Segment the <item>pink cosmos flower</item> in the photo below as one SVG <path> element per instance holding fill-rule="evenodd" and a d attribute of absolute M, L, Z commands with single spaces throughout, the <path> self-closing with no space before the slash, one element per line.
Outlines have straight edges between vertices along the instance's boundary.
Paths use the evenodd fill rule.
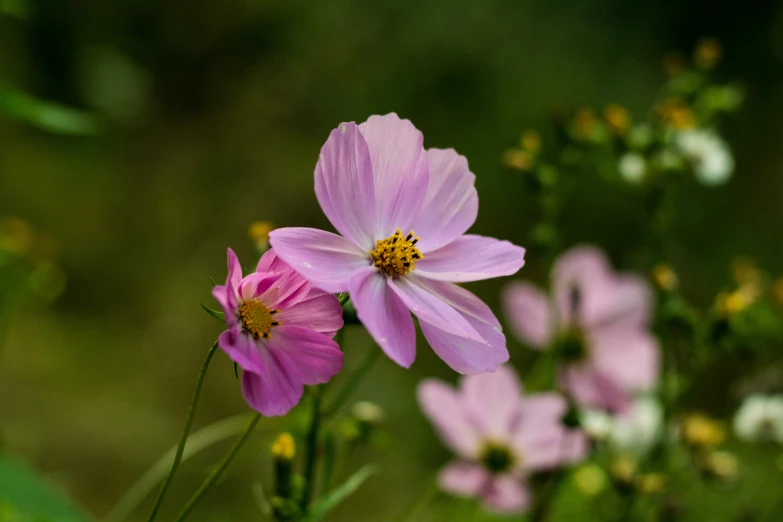
<path fill-rule="evenodd" d="M 316 286 L 328 292 L 349 292 L 361 321 L 388 356 L 402 367 L 409 367 L 415 359 L 415 327 L 410 312 L 414 313 L 429 344 L 446 363 L 460 373 L 490 372 L 509 358 L 500 324 L 488 307 L 473 294 L 453 283 L 479 280 L 513 274 L 524 265 L 524 249 L 492 238 L 464 234 L 477 218 L 478 198 L 467 160 L 453 150 L 423 149 L 423 135 L 408 121 L 391 114 L 371 117 L 364 124 L 344 123 L 334 130 L 323 147 L 315 171 L 315 193 L 324 213 L 341 235 L 310 228 L 286 228 L 274 230 L 269 237 L 279 256 Z"/>
<path fill-rule="evenodd" d="M 458 459 L 447 465 L 439 474 L 440 489 L 456 495 L 480 498 L 489 510 L 507 513 L 516 513 L 526 510 L 531 500 L 525 482 L 526 477 L 533 472 L 549 470 L 585 459 L 588 451 L 587 439 L 581 431 L 564 429 L 561 420 L 567 410 L 566 401 L 556 393 L 544 393 L 524 397 L 521 386 L 516 375 L 510 368 L 503 366 L 495 373 L 463 377 L 457 389 L 437 380 L 425 380 L 418 388 L 418 399 L 424 413 L 435 426 L 445 444 L 458 455 Z"/>
<path fill-rule="evenodd" d="M 304 385 L 326 383 L 342 368 L 343 354 L 332 338 L 343 325 L 341 305 L 335 296 L 312 287 L 310 283 L 278 258 L 274 250 L 267 251 L 260 259 L 256 271 L 243 278 L 241 266 L 233 251 L 228 248 L 228 277 L 225 286 L 214 286 L 213 295 L 223 309 L 228 328 L 219 338 L 219 346 L 243 369 L 242 382 L 243 395 L 251 407 L 266 416 L 284 415 L 301 400 Z"/>
<path fill-rule="evenodd" d="M 657 383 L 659 372 L 659 348 L 656 340 L 649 330 L 652 301 L 651 291 L 644 280 L 634 275 L 614 273 L 602 252 L 593 247 L 576 247 L 565 253 L 556 262 L 552 271 L 552 300 L 538 288 L 528 282 L 515 282 L 508 285 L 503 298 L 512 329 L 521 339 L 535 349 L 555 349 L 563 363 L 559 373 L 560 384 L 580 405 L 622 412 L 629 406 L 632 394 L 652 387 Z"/>

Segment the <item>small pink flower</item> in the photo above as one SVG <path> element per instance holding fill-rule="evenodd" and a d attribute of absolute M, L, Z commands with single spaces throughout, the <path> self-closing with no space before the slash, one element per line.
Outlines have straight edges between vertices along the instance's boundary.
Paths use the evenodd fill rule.
<path fill-rule="evenodd" d="M 652 295 L 646 281 L 634 275 L 614 273 L 603 253 L 593 247 L 576 247 L 565 253 L 557 260 L 552 271 L 552 300 L 531 283 L 514 281 L 506 288 L 504 299 L 512 330 L 525 342 L 535 349 L 555 349 L 564 363 L 559 372 L 560 383 L 580 405 L 616 411 L 623 411 L 629 406 L 632 394 L 651 388 L 657 383 L 659 372 L 659 348 L 656 340 L 649 330 L 651 317 Z"/>
<path fill-rule="evenodd" d="M 423 412 L 435 426 L 445 444 L 458 455 L 458 459 L 447 465 L 438 476 L 441 489 L 459 496 L 480 498 L 489 510 L 506 513 L 517 513 L 525 510 L 530 504 L 530 494 L 524 481 L 530 473 L 552 469 L 577 462 L 585 458 L 588 451 L 587 439 L 581 431 L 565 429 L 560 422 L 567 409 L 566 401 L 556 393 L 544 393 L 523 397 L 522 389 L 515 372 L 504 366 L 494 373 L 463 377 L 457 389 L 437 380 L 425 380 L 418 388 L 418 399 Z"/>
<path fill-rule="evenodd" d="M 409 122 L 393 114 L 371 117 L 364 124 L 344 123 L 334 130 L 323 147 L 315 172 L 315 193 L 322 209 L 340 235 L 309 228 L 288 228 L 273 230 L 269 239 L 281 257 L 316 286 L 328 292 L 349 292 L 361 321 L 388 356 L 403 367 L 409 367 L 415 359 L 415 331 L 411 311 L 417 316 L 423 332 L 435 352 L 451 367 L 462 374 L 492 371 L 509 358 L 499 321 L 480 299 L 452 282 L 474 281 L 513 274 L 524 265 L 524 249 L 492 238 L 464 234 L 477 218 L 478 198 L 466 159 L 453 150 L 423 149 L 423 135 Z"/>
<path fill-rule="evenodd" d="M 301 400 L 304 385 L 313 385 L 327 382 L 342 369 L 343 354 L 332 338 L 343 325 L 341 306 L 335 296 L 312 287 L 309 282 L 278 258 L 273 250 L 267 251 L 260 259 L 256 271 L 243 278 L 241 266 L 234 252 L 228 249 L 228 277 L 225 286 L 214 286 L 213 295 L 223 308 L 228 329 L 219 338 L 219 346 L 243 369 L 242 382 L 243 395 L 251 407 L 266 416 L 284 415 Z"/>

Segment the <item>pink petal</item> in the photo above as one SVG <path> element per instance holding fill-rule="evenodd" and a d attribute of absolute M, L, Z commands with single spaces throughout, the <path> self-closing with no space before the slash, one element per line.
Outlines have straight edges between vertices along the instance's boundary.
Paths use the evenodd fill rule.
<path fill-rule="evenodd" d="M 328 232 L 309 228 L 282 228 L 270 232 L 270 241 L 278 256 L 295 270 L 310 281 L 315 286 L 331 293 L 348 291 L 348 284 L 352 276 L 363 268 L 371 265 L 369 251 L 363 251 L 352 243 L 344 238 Z"/>
<path fill-rule="evenodd" d="M 607 300 L 611 300 L 611 295 L 614 289 L 614 284 L 609 263 L 604 254 L 596 248 L 588 246 L 579 246 L 571 249 L 559 257 L 552 269 L 553 290 L 560 322 L 565 325 L 570 325 L 574 323 L 582 325 L 592 323 L 600 314 L 601 310 L 605 308 Z"/>
<path fill-rule="evenodd" d="M 274 283 L 282 276 L 278 273 L 258 272 L 254 272 L 243 278 L 238 287 L 238 292 L 242 300 L 245 301 L 257 298 L 262 294 Z"/>
<path fill-rule="evenodd" d="M 474 374 L 489 371 L 494 371 L 497 366 L 508 361 L 509 356 L 501 326 L 489 307 L 471 292 L 452 283 L 430 280 L 410 274 L 410 280 L 450 306 L 463 316 L 489 346 L 452 335 L 432 325 L 420 320 L 422 331 L 433 349 L 451 368 L 463 374 Z"/>
<path fill-rule="evenodd" d="M 232 249 L 228 248 L 227 254 L 228 272 L 227 286 L 230 286 L 238 290 L 242 277 L 242 268 L 236 255 Z"/>
<path fill-rule="evenodd" d="M 332 131 L 327 141 L 322 148 L 315 172 L 315 192 L 320 205 L 329 220 L 340 233 L 364 250 L 372 249 L 374 245 L 377 212 L 375 198 L 375 189 L 369 150 L 366 142 L 356 124 L 352 122 L 342 124 Z"/>
<path fill-rule="evenodd" d="M 557 393 L 553 392 L 547 392 L 526 396 L 522 401 L 520 409 L 520 420 L 516 430 L 518 437 L 524 437 L 531 434 L 533 435 L 543 429 L 558 428 L 561 426 L 561 421 L 567 410 L 567 404 L 564 398 Z"/>
<path fill-rule="evenodd" d="M 494 371 L 498 366 L 508 360 L 508 352 L 504 350 L 497 350 L 483 342 L 475 341 L 446 332 L 420 319 L 419 325 L 427 341 L 435 353 L 452 369 L 463 375 L 474 375 Z"/>
<path fill-rule="evenodd" d="M 474 186 L 475 176 L 469 170 L 467 159 L 452 149 L 430 149 L 426 151 L 429 164 L 429 183 L 423 204 L 414 224 L 413 229 L 421 239 L 417 246 L 424 254 L 444 246 L 464 234 L 475 222 L 478 210 L 478 196 Z"/>
<path fill-rule="evenodd" d="M 419 385 L 417 391 L 418 402 L 424 414 L 434 425 L 444 443 L 459 455 L 467 459 L 476 459 L 481 448 L 481 439 L 479 433 L 466 415 L 465 407 L 454 388 L 436 379 L 425 379 Z"/>
<path fill-rule="evenodd" d="M 554 325 L 548 297 L 538 288 L 528 282 L 512 282 L 504 289 L 503 300 L 512 331 L 522 340 L 533 348 L 542 349 L 548 348 L 554 332 Z"/>
<path fill-rule="evenodd" d="M 324 334 L 330 338 L 343 326 L 342 309 L 338 299 L 333 295 L 312 287 L 306 297 L 292 306 L 281 310 L 277 315 L 277 320 L 281 325 L 302 326 Z"/>
<path fill-rule="evenodd" d="M 518 421 L 522 394 L 522 388 L 517 375 L 512 369 L 506 366 L 501 366 L 493 373 L 486 373 L 463 377 L 460 382 L 460 388 L 465 406 L 471 414 L 471 418 L 476 422 L 483 437 L 500 442 L 508 442 L 511 438 L 513 429 Z"/>
<path fill-rule="evenodd" d="M 395 113 L 382 116 L 372 116 L 359 127 L 368 147 L 371 160 L 376 202 L 379 221 L 375 239 L 381 239 L 390 236 L 398 226 L 403 232 L 407 232 L 412 226 L 426 194 L 428 183 L 428 162 L 423 146 L 423 136 L 409 120 L 402 120 Z M 373 220 L 368 224 L 376 224 Z"/>
<path fill-rule="evenodd" d="M 509 242 L 476 235 L 463 235 L 446 246 L 425 255 L 423 259 L 416 263 L 416 274 L 423 277 L 439 280 L 457 282 L 474 281 L 515 274 L 524 264 L 524 257 L 525 249 L 514 245 Z"/>
<path fill-rule="evenodd" d="M 563 463 L 569 465 L 577 463 L 586 459 L 590 452 L 590 443 L 585 433 L 580 430 L 566 430 L 565 434 L 563 454 Z"/>
<path fill-rule="evenodd" d="M 231 318 L 235 318 L 235 314 L 237 309 L 237 297 L 231 292 L 229 292 L 228 287 L 224 285 L 217 285 L 213 287 L 212 292 L 213 297 L 217 300 L 223 310 L 227 323 L 228 323 Z"/>
<path fill-rule="evenodd" d="M 257 265 L 256 272 L 285 272 L 292 271 L 292 268 L 281 259 L 277 254 L 274 249 L 268 249 L 261 257 Z"/>
<path fill-rule="evenodd" d="M 562 426 L 543 425 L 537 433 L 527 432 L 524 436 L 520 435 L 514 442 L 514 446 L 522 455 L 522 467 L 528 471 L 541 471 L 554 469 L 562 465 L 573 461 L 572 439 L 566 434 L 566 430 Z"/>
<path fill-rule="evenodd" d="M 298 372 L 302 382 L 307 385 L 312 385 L 326 383 L 341 370 L 343 359 L 343 354 L 336 343 L 325 335 L 301 326 L 283 325 L 273 328 L 271 337 L 268 342 L 271 351 L 278 351 L 284 353 L 292 361 Z"/>
<path fill-rule="evenodd" d="M 653 296 L 649 284 L 639 276 L 627 274 L 621 274 L 614 278 L 614 284 L 608 292 L 608 298 L 602 301 L 603 307 L 597 312 L 590 326 L 640 328 L 646 327 L 650 322 L 652 314 Z"/>
<path fill-rule="evenodd" d="M 349 289 L 352 302 L 357 312 L 358 317 L 375 341 L 392 360 L 401 366 L 408 368 L 414 362 L 416 338 L 413 320 L 408 309 L 389 287 L 386 281 L 387 277 L 374 267 L 363 268 L 350 282 Z"/>
<path fill-rule="evenodd" d="M 259 300 L 265 304 L 270 309 L 283 309 L 295 305 L 307 296 L 312 288 L 310 282 L 301 275 L 291 270 L 280 273 L 271 285 L 259 296 Z"/>
<path fill-rule="evenodd" d="M 558 378 L 561 387 L 567 391 L 576 403 L 584 407 L 602 409 L 614 412 L 622 412 L 627 410 L 631 402 L 631 397 L 619 384 L 604 374 L 593 365 L 588 362 L 577 365 L 569 365 L 561 368 Z"/>
<path fill-rule="evenodd" d="M 265 416 L 282 416 L 289 412 L 301 399 L 303 392 L 303 383 L 297 368 L 285 352 L 270 345 L 260 351 L 264 361 L 263 369 L 259 372 L 245 371 L 242 376 L 242 388 L 244 397 L 249 406 Z"/>
<path fill-rule="evenodd" d="M 456 496 L 471 497 L 478 496 L 485 488 L 487 483 L 491 478 L 485 469 L 477 464 L 461 461 L 455 461 L 450 463 L 439 472 L 438 477 L 438 484 L 441 490 Z"/>
<path fill-rule="evenodd" d="M 238 325 L 223 332 L 218 339 L 219 346 L 226 354 L 244 370 L 259 373 L 263 371 L 264 367 L 264 361 L 261 352 L 263 349 L 262 341 L 256 340 L 249 334 L 245 332 Z"/>
<path fill-rule="evenodd" d="M 431 293 L 416 284 L 410 278 L 387 278 L 387 284 L 408 309 L 416 315 L 420 321 L 426 322 L 446 332 L 456 336 L 475 341 L 482 344 L 487 344 L 465 318 L 453 308 Z"/>
<path fill-rule="evenodd" d="M 591 355 L 593 363 L 601 373 L 612 380 L 625 390 L 634 392 L 648 390 L 657 384 L 660 371 L 660 352 L 658 344 L 654 336 L 647 331 L 631 327 L 616 327 L 595 329 L 588 332 Z"/>
<path fill-rule="evenodd" d="M 530 504 L 531 498 L 527 487 L 522 483 L 520 479 L 510 475 L 504 475 L 495 477 L 491 480 L 483 493 L 483 502 L 486 508 L 494 512 L 506 514 L 515 514 L 520 513 L 526 510 Z"/>

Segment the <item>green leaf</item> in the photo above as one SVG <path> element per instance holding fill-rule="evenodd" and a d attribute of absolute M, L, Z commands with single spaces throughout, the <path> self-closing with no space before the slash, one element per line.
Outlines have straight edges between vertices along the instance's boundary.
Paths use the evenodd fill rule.
<path fill-rule="evenodd" d="M 360 469 L 350 477 L 341 485 L 316 501 L 311 507 L 308 515 L 304 518 L 304 522 L 317 522 L 321 520 L 332 510 L 344 500 L 352 494 L 369 478 L 379 471 L 376 465 L 366 465 Z"/>
<path fill-rule="evenodd" d="M 22 463 L 10 460 L 5 457 L 0 457 L 0 504 L 11 506 L 16 513 L 22 517 L 40 520 L 49 520 L 59 522 L 85 522 L 89 520 L 73 503 L 70 499 L 53 487 L 33 469 Z"/>
<path fill-rule="evenodd" d="M 225 316 L 223 312 L 216 311 L 209 308 L 202 303 L 201 304 L 202 308 L 209 314 L 218 320 L 222 323 L 225 323 Z"/>
<path fill-rule="evenodd" d="M 90 113 L 74 109 L 52 102 L 39 99 L 6 84 L 0 83 L 0 114 L 5 114 L 19 120 L 46 131 L 63 134 L 84 135 L 96 135 L 100 130 L 100 126 L 96 117 Z"/>

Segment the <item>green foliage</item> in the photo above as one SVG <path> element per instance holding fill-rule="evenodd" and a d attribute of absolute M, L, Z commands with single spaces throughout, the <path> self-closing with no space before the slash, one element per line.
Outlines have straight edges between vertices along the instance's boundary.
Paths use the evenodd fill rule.
<path fill-rule="evenodd" d="M 4 457 L 0 457 L 0 522 L 85 522 L 90 521 L 65 495 L 55 489 L 34 470 L 23 464 Z"/>
<path fill-rule="evenodd" d="M 366 465 L 360 469 L 350 477 L 341 485 L 318 500 L 312 505 L 304 522 L 317 522 L 321 520 L 338 505 L 351 495 L 357 491 L 370 477 L 378 472 L 378 468 L 374 465 Z"/>
<path fill-rule="evenodd" d="M 36 127 L 42 130 L 54 133 L 73 135 L 94 135 L 100 132 L 101 126 L 96 116 L 86 112 L 74 109 L 52 102 L 39 99 L 22 91 L 0 82 L 0 115 L 5 115 Z"/>

